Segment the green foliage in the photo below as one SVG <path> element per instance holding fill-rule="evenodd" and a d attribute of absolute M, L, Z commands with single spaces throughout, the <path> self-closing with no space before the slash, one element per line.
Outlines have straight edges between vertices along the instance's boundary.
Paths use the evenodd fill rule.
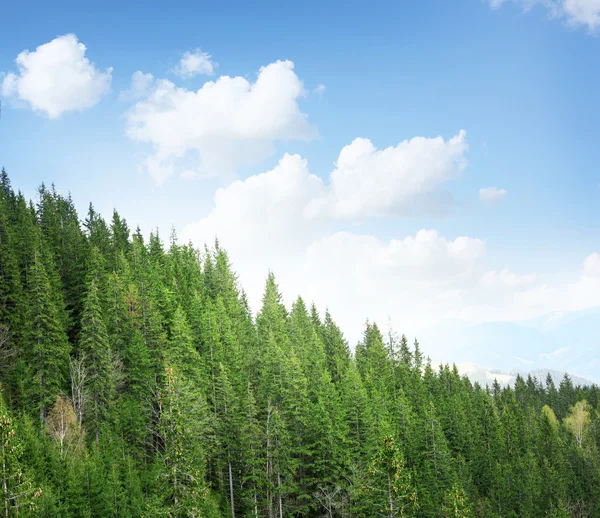
<path fill-rule="evenodd" d="M 366 473 L 360 482 L 360 487 L 354 496 L 355 507 L 358 512 L 371 516 L 402 517 L 416 517 L 419 508 L 417 492 L 413 484 L 412 477 L 396 441 L 392 435 L 385 435 L 380 442 L 379 448 L 367 468 Z"/>
<path fill-rule="evenodd" d="M 0 392 L 0 493 L 2 497 L 1 505 L 4 516 L 34 516 L 37 509 L 36 501 L 42 493 L 41 489 L 36 489 L 22 467 L 23 450 L 17 436 L 13 420 L 9 414 Z"/>
<path fill-rule="evenodd" d="M 166 248 L 155 231 L 146 243 L 139 229 L 132 233 L 126 221 L 115 211 L 109 224 L 91 206 L 81 225 L 70 198 L 42 185 L 36 206 L 13 192 L 5 170 L 0 173 L 0 379 L 3 395 L 0 405 L 3 511 L 5 516 L 116 517 L 365 517 L 369 516 L 482 517 L 600 516 L 600 393 L 597 387 L 575 387 L 567 375 L 559 384 L 518 377 L 514 387 L 473 385 L 452 366 L 435 367 L 424 357 L 418 342 L 367 322 L 362 340 L 352 349 L 328 310 L 322 318 L 316 307 L 299 298 L 287 308 L 272 272 L 267 277 L 262 304 L 255 318 L 226 253 L 216 241 L 212 249 L 180 245 L 173 230 Z"/>

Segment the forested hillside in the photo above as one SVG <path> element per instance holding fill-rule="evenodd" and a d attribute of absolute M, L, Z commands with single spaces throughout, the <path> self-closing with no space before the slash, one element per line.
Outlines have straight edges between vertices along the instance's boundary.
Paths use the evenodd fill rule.
<path fill-rule="evenodd" d="M 432 367 L 417 344 L 367 321 L 362 342 L 351 348 L 329 313 L 322 314 L 299 297 L 290 308 L 284 306 L 273 274 L 267 277 L 262 306 L 254 317 L 225 252 L 218 246 L 198 251 L 190 245 L 178 245 L 174 232 L 165 244 L 155 232 L 146 242 L 139 230 L 132 231 L 116 211 L 106 221 L 91 207 L 81 221 L 71 200 L 42 185 L 35 203 L 14 192 L 4 170 L 0 182 L 0 421 L 2 513 L 6 516 L 112 517 L 368 517 L 372 516 L 473 517 L 600 517 L 600 400 L 597 386 L 576 389 L 566 375 L 560 384 L 518 377 L 513 388 L 482 387 L 459 375 L 455 367 Z"/>

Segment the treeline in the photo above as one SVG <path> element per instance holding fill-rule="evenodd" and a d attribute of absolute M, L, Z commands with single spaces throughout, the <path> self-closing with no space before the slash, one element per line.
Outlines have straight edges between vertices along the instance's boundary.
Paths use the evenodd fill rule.
<path fill-rule="evenodd" d="M 36 204 L 14 192 L 4 169 L 0 178 L 0 446 L 0 511 L 6 516 L 113 517 L 369 517 L 373 516 L 474 517 L 600 517 L 600 428 L 598 387 L 575 388 L 566 375 L 558 388 L 551 381 L 518 378 L 514 387 L 482 387 L 459 375 L 455 367 L 434 368 L 415 343 L 368 322 L 354 354 L 329 313 L 321 315 L 299 297 L 290 309 L 284 306 L 273 274 L 268 276 L 260 310 L 254 318 L 223 248 L 199 250 L 178 244 L 174 233 L 166 247 L 155 232 L 146 243 L 139 230 L 133 232 L 115 210 L 109 223 L 91 208 L 81 222 L 70 199 L 42 186 Z"/>

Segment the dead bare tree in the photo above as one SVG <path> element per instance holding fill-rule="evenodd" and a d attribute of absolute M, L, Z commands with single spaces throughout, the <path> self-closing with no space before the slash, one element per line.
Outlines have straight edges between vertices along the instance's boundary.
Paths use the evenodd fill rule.
<path fill-rule="evenodd" d="M 327 518 L 333 518 L 336 511 L 341 511 L 345 505 L 343 500 L 344 496 L 340 486 L 328 487 L 318 484 L 318 491 L 313 494 L 314 498 L 318 501 L 321 507 L 325 510 Z"/>

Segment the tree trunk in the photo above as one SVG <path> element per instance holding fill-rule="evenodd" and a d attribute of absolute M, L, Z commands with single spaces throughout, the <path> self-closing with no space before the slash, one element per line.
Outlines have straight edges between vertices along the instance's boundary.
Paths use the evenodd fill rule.
<path fill-rule="evenodd" d="M 266 470 L 267 480 L 267 495 L 269 502 L 269 518 L 274 518 L 273 509 L 273 496 L 270 487 L 272 472 L 271 452 L 270 437 L 270 431 L 269 429 L 271 413 L 271 408 L 269 407 L 267 415 L 266 440 L 267 438 L 267 456 L 266 454 L 267 460 Z"/>
<path fill-rule="evenodd" d="M 95 431 L 96 439 L 96 443 L 99 444 L 99 427 L 98 406 L 98 397 L 97 393 L 94 393 L 94 406 L 95 410 L 96 426 L 96 433 Z"/>
<path fill-rule="evenodd" d="M 234 494 L 233 485 L 232 464 L 230 459 L 228 462 L 229 481 L 230 495 L 231 510 L 232 518 L 235 518 L 235 509 Z M 229 453 L 228 451 L 228 455 L 229 457 Z"/>
<path fill-rule="evenodd" d="M 393 494 L 392 487 L 392 482 L 390 473 L 389 472 L 387 473 L 388 489 L 389 507 L 390 511 L 389 514 L 389 518 L 393 518 L 394 514 Z"/>
<path fill-rule="evenodd" d="M 6 462 L 6 455 L 5 446 L 3 442 L 2 447 L 2 455 L 3 485 L 3 489 L 4 495 L 3 497 L 4 501 L 5 513 L 5 517 L 8 518 L 9 516 L 9 508 L 8 489 L 7 485 Z"/>
<path fill-rule="evenodd" d="M 279 470 L 277 474 L 278 488 L 278 496 L 279 514 L 279 518 L 283 518 L 282 500 L 281 487 L 281 478 Z"/>

